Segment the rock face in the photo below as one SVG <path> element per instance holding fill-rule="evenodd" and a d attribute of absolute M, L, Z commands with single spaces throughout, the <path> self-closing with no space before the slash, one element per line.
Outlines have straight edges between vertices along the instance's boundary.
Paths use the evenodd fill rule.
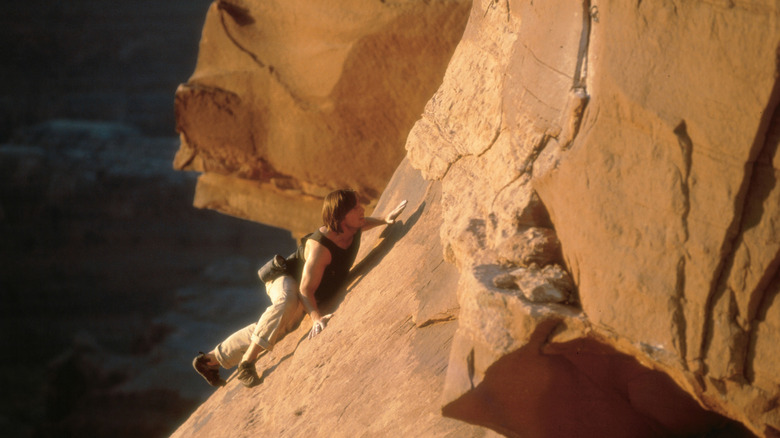
<path fill-rule="evenodd" d="M 305 334 L 305 326 L 284 341 L 284 357 L 296 364 L 264 362 L 273 372 L 262 388 L 248 394 L 234 385 L 218 391 L 178 432 L 181 437 L 213 429 L 217 421 L 261 431 L 296 434 L 316 430 L 311 421 L 381 435 L 389 421 L 421 421 L 413 435 L 447 435 L 437 409 L 423 408 L 440 390 L 443 414 L 511 436 L 780 436 L 780 383 L 776 370 L 780 346 L 780 231 L 780 190 L 777 186 L 780 133 L 777 55 L 780 44 L 780 11 L 775 3 L 586 2 L 485 1 L 474 2 L 465 30 L 439 87 L 405 142 L 408 162 L 429 182 L 429 192 L 405 220 L 402 235 L 392 235 L 393 250 L 378 258 L 348 292 L 328 337 L 290 346 Z M 440 320 L 457 319 L 457 331 L 442 345 L 450 359 L 443 365 L 435 349 L 394 362 L 429 339 L 428 328 L 404 302 L 421 293 L 447 302 L 457 283 L 457 309 L 427 300 L 425 307 Z M 378 205 L 379 212 L 400 197 L 414 197 L 415 174 L 402 164 Z M 444 385 L 415 400 L 405 384 L 414 375 L 420 384 Z M 436 266 L 432 253 L 419 254 L 438 230 L 444 264 Z M 293 401 L 281 401 L 280 381 L 293 389 Z M 246 411 L 235 423 L 226 418 L 228 406 Z M 390 291 L 399 303 L 384 303 L 377 290 Z M 433 362 L 446 366 L 446 379 L 432 374 Z M 399 376 L 388 377 L 368 363 L 382 364 Z M 382 406 L 381 416 L 365 413 L 367 399 L 372 407 Z M 395 265 L 407 257 L 422 260 L 415 264 Z M 392 390 L 366 384 L 376 379 Z M 454 432 L 480 434 L 482 428 Z M 346 355 L 345 338 L 355 351 Z"/>
<path fill-rule="evenodd" d="M 174 167 L 204 172 L 198 184 L 195 205 L 283 227 L 300 234 L 317 225 L 322 197 L 335 188 L 350 187 L 358 191 L 365 202 L 373 205 L 404 155 L 405 136 L 438 85 L 456 44 L 463 31 L 469 7 L 468 1 L 403 2 L 309 1 L 255 1 L 221 0 L 212 3 L 205 23 L 197 68 L 191 79 L 176 92 L 177 129 L 182 139 Z"/>
<path fill-rule="evenodd" d="M 573 344 L 587 351 L 592 339 L 665 374 L 705 408 L 740 421 L 757 434 L 772 436 L 780 429 L 777 373 L 778 247 L 777 124 L 774 114 L 778 99 L 776 57 L 780 35 L 776 5 L 724 6 L 705 4 L 676 6 L 662 3 L 591 2 L 502 3 L 476 2 L 463 38 L 451 62 L 444 82 L 408 138 L 409 157 L 429 178 L 443 182 L 444 250 L 461 271 L 461 319 L 451 358 L 445 412 L 473 419 L 461 406 L 477 386 L 510 391 L 497 368 L 510 373 L 533 367 L 533 354 Z M 538 264 L 566 265 L 577 288 L 578 302 L 564 308 L 531 304 L 499 290 L 488 280 L 508 266 L 528 264 L 519 250 L 506 255 L 506 242 L 526 234 L 529 227 L 553 227 L 563 255 Z M 514 431 L 525 423 L 491 412 L 479 422 L 493 422 Z M 555 383 L 571 375 L 547 370 Z M 635 379 L 613 382 L 637 389 Z M 522 237 L 530 247 L 537 241 Z"/>
<path fill-rule="evenodd" d="M 326 312 L 336 311 L 326 330 L 312 340 L 306 340 L 312 322 L 308 318 L 257 362 L 258 372 L 264 380 L 258 388 L 246 389 L 233 378 L 202 405 L 176 433 L 173 437 L 224 436 L 484 436 L 490 431 L 441 416 L 439 399 L 446 372 L 450 343 L 457 327 L 456 269 L 443 262 L 439 237 L 441 184 L 424 182 L 417 171 L 403 163 L 376 209 L 386 212 L 404 198 L 410 201 L 402 220 L 391 228 L 368 231 L 364 237 L 351 283 Z M 411 242 L 402 248 L 395 247 L 402 242 Z"/>

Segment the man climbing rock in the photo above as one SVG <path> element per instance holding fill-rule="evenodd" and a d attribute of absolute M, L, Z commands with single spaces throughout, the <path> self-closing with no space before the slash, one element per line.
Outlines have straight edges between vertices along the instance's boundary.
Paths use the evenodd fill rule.
<path fill-rule="evenodd" d="M 309 339 L 315 336 L 325 329 L 332 314 L 322 315 L 318 306 L 331 297 L 342 286 L 357 255 L 362 231 L 382 225 L 393 224 L 408 203 L 404 201 L 383 218 L 365 217 L 363 208 L 359 203 L 355 192 L 350 190 L 336 190 L 325 197 L 322 211 L 323 225 L 313 233 L 305 237 L 294 258 L 298 263 L 283 274 L 265 283 L 265 287 L 272 303 L 262 314 L 259 320 L 232 334 L 208 353 L 201 353 L 193 361 L 194 368 L 212 386 L 222 386 L 226 382 L 219 376 L 219 366 L 228 369 L 238 365 L 237 379 L 246 387 L 256 386 L 261 380 L 256 371 L 255 363 L 262 350 L 271 350 L 277 341 L 300 322 L 307 312 L 313 321 Z"/>

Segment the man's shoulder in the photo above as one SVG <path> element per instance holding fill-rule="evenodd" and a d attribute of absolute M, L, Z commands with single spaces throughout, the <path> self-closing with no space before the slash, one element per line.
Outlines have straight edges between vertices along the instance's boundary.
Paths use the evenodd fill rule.
<path fill-rule="evenodd" d="M 308 239 L 306 242 L 307 259 L 328 261 L 329 263 L 331 257 L 331 253 L 329 249 L 321 242 L 317 240 L 313 239 Z"/>

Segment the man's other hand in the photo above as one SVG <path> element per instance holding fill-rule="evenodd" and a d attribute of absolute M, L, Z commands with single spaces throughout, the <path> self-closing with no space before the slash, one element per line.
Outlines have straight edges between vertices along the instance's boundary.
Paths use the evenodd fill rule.
<path fill-rule="evenodd" d="M 315 321 L 310 331 L 308 338 L 311 339 L 320 333 L 326 327 L 329 320 L 334 314 L 327 314 L 322 317 L 319 321 Z"/>

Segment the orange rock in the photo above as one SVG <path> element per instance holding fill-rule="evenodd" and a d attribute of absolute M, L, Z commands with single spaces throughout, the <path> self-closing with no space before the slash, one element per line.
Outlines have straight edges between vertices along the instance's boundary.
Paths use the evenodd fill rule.
<path fill-rule="evenodd" d="M 324 336 L 298 345 L 306 323 L 261 365 L 273 371 L 268 385 L 256 393 L 241 392 L 235 384 L 218 393 L 179 430 L 178 437 L 239 424 L 254 433 L 301 435 L 325 428 L 345 434 L 437 436 L 486 434 L 485 429 L 445 422 L 431 406 L 441 401 L 444 414 L 512 436 L 657 436 L 707 434 L 776 436 L 780 434 L 779 383 L 776 367 L 780 342 L 779 257 L 780 190 L 778 186 L 777 49 L 780 45 L 780 13 L 776 5 L 636 2 L 556 2 L 474 2 L 468 24 L 440 85 L 406 139 L 407 159 L 418 175 L 402 163 L 378 204 L 378 212 L 404 197 L 411 198 L 403 226 L 366 241 L 385 249 L 369 255 Z M 246 148 L 246 140 L 202 141 L 188 136 L 190 123 L 182 115 L 183 141 L 180 166 L 252 178 L 280 190 L 285 187 L 315 196 L 331 181 L 350 184 L 366 163 L 385 163 L 379 156 L 341 162 L 333 178 L 311 163 L 288 164 L 280 157 L 298 129 L 271 131 L 280 140 Z M 572 281 L 574 299 L 530 301 L 516 285 L 525 284 L 518 266 L 565 266 L 549 278 Z M 334 82 L 311 83 L 291 77 L 285 91 L 269 77 L 269 96 L 299 96 L 315 114 L 329 101 Z M 230 107 L 259 98 L 236 88 L 205 101 L 216 108 Z M 202 135 L 267 138 L 240 126 L 276 126 L 241 121 L 231 130 L 204 131 Z M 339 136 L 367 125 L 359 118 L 346 118 L 335 125 L 334 144 L 352 143 Z M 366 179 L 356 185 L 369 199 L 384 186 Z M 237 151 L 267 149 L 267 157 L 253 162 Z M 229 144 L 212 152 L 195 144 Z M 261 117 L 266 112 L 248 111 L 235 117 Z M 304 178 L 289 170 L 296 166 L 308 169 Z M 289 120 L 301 125 L 294 110 Z"/>
<path fill-rule="evenodd" d="M 351 187 L 359 192 L 363 201 L 373 206 L 404 155 L 404 143 L 410 128 L 437 87 L 463 29 L 470 2 L 392 2 L 324 1 L 242 2 L 230 0 L 214 2 L 209 10 L 203 32 L 197 67 L 189 81 L 178 88 L 175 101 L 177 128 L 182 142 L 174 162 L 174 168 L 221 175 L 198 186 L 196 205 L 289 229 L 298 235 L 318 225 L 319 206 L 303 225 L 287 223 L 290 216 L 268 206 L 277 202 L 287 205 L 292 198 L 304 201 L 296 210 L 308 210 L 334 188 Z M 225 197 L 227 191 L 240 191 L 245 197 Z"/>

